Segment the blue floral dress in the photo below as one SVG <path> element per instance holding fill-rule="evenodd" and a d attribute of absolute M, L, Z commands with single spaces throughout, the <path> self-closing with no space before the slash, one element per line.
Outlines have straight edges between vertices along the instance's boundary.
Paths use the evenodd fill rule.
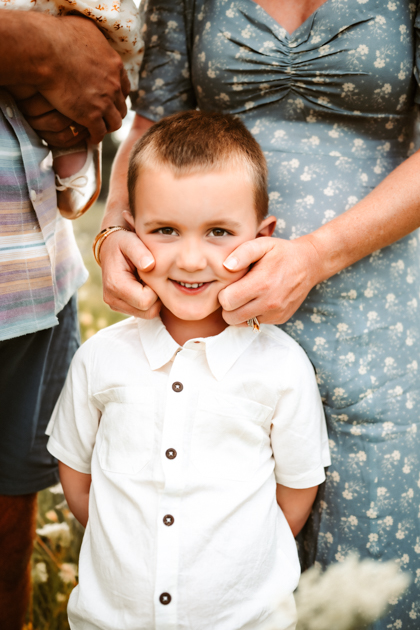
<path fill-rule="evenodd" d="M 151 120 L 194 107 L 238 114 L 262 146 L 270 169 L 270 212 L 278 216 L 277 237 L 293 239 L 312 231 L 354 205 L 375 187 L 414 150 L 418 71 L 415 67 L 416 25 L 420 26 L 419 0 L 328 0 L 291 35 L 252 0 L 196 0 L 191 21 L 180 0 L 145 0 L 145 53 L 134 109 Z M 343 559 L 351 551 L 380 560 L 391 559 L 413 575 L 412 586 L 386 618 L 374 625 L 374 629 L 420 629 L 420 554 L 419 297 L 419 236 L 414 232 L 393 245 L 376 252 L 314 288 L 300 309 L 284 327 L 305 349 L 316 368 L 327 417 L 333 462 L 307 530 L 303 547 L 306 556 L 323 566 Z"/>

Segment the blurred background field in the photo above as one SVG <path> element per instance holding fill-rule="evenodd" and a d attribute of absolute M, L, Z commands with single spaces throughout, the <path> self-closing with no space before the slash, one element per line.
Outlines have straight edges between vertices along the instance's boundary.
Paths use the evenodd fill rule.
<path fill-rule="evenodd" d="M 27 618 L 27 622 L 24 630 L 69 630 L 66 609 L 69 596 L 77 581 L 77 563 L 84 529 L 74 518 L 68 508 L 60 485 L 39 492 L 38 501 L 37 532 L 32 561 L 33 591 L 32 602 Z M 74 230 L 78 244 L 89 272 L 89 278 L 78 294 L 80 327 L 83 342 L 101 329 L 123 319 L 123 315 L 112 311 L 102 300 L 101 272 L 93 257 L 92 243 L 99 230 L 108 189 L 108 182 L 112 162 L 120 140 L 124 137 L 130 124 L 130 118 L 118 135 L 107 136 L 103 145 L 103 175 L 104 185 L 98 202 L 83 216 L 74 223 Z"/>

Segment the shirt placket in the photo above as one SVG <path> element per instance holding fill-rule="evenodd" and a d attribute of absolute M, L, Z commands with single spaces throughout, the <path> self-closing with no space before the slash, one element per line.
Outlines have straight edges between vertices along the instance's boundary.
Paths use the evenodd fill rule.
<path fill-rule="evenodd" d="M 180 534 L 180 505 L 185 485 L 187 464 L 184 449 L 184 426 L 187 415 L 187 405 L 189 397 L 189 387 L 192 387 L 193 353 L 187 350 L 177 352 L 168 380 L 161 450 L 161 459 L 165 482 L 163 490 L 160 496 L 157 529 L 157 557 L 155 591 L 155 630 L 174 630 L 177 626 L 178 586 Z"/>

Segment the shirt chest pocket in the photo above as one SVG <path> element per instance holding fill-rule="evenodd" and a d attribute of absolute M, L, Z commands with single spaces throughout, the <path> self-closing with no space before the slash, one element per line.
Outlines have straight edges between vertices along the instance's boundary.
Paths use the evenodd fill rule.
<path fill-rule="evenodd" d="M 266 429 L 267 421 L 272 414 L 271 408 L 251 400 L 245 399 L 216 392 L 206 391 L 200 395 L 197 412 L 194 423 L 191 448 L 191 457 L 194 467 L 201 472 L 214 478 L 218 478 L 237 481 L 245 481 L 251 478 L 257 471 L 259 464 L 261 448 L 264 440 L 269 440 Z"/>
<path fill-rule="evenodd" d="M 98 455 L 101 468 L 109 472 L 127 474 L 138 474 L 150 460 L 153 440 L 154 412 L 154 406 L 150 394 L 150 390 L 143 387 L 114 387 L 98 393 L 94 395 L 102 412 L 98 435 L 99 448 Z"/>

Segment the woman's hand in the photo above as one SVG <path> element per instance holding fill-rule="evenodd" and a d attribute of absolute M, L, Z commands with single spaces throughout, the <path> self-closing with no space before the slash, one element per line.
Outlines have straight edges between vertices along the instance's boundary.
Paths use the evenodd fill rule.
<path fill-rule="evenodd" d="M 261 323 L 281 324 L 287 321 L 297 310 L 313 287 L 323 279 L 321 262 L 317 251 L 312 243 L 306 236 L 292 241 L 269 237 L 260 237 L 239 246 L 226 260 L 224 264 L 227 269 L 234 271 L 246 268 L 255 263 L 249 272 L 241 279 L 222 290 L 219 294 L 219 301 L 223 308 L 223 317 L 228 324 L 237 325 L 257 316 Z"/>
<path fill-rule="evenodd" d="M 147 286 L 143 286 L 136 275 L 136 268 L 140 270 L 150 270 L 154 267 L 155 262 L 150 252 L 133 232 L 119 231 L 112 234 L 104 241 L 100 251 L 100 255 L 103 278 L 103 294 L 104 300 L 113 310 L 137 317 L 151 319 L 157 316 L 160 310 L 161 304 L 156 294 Z"/>

